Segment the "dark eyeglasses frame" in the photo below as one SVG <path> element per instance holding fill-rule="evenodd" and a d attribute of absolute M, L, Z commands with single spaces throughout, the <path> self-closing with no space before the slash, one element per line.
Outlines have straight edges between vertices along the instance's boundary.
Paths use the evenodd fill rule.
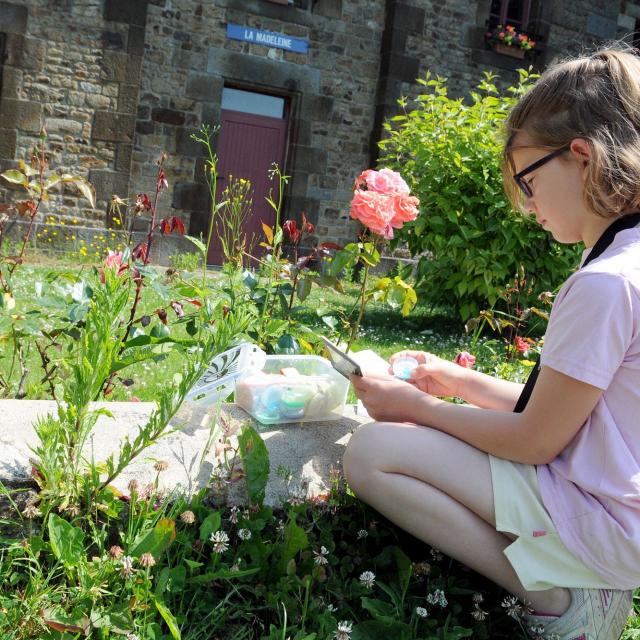
<path fill-rule="evenodd" d="M 513 179 L 525 196 L 529 198 L 533 197 L 533 192 L 530 186 L 523 178 L 530 173 L 534 171 L 558 156 L 570 149 L 570 143 L 544 156 L 525 168 L 521 171 L 513 175 Z"/>

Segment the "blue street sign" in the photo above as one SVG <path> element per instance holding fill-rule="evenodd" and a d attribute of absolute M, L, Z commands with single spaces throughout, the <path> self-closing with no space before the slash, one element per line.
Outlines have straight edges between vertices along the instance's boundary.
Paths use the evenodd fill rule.
<path fill-rule="evenodd" d="M 266 46 L 278 48 L 293 52 L 307 54 L 309 47 L 309 43 L 307 40 L 296 38 L 273 32 L 247 27 L 235 24 L 227 24 L 227 38 L 249 42 Z"/>

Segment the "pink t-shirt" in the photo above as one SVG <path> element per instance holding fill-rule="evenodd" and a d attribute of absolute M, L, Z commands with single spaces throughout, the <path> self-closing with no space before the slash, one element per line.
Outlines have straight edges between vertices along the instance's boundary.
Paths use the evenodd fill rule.
<path fill-rule="evenodd" d="M 636 227 L 619 232 L 604 253 L 568 279 L 554 301 L 541 358 L 542 365 L 604 390 L 602 397 L 583 426 L 566 448 L 551 463 L 536 467 L 541 495 L 562 540 L 573 553 L 615 588 L 630 589 L 640 586 L 640 229 Z M 589 253 L 589 249 L 583 253 L 583 263 Z"/>

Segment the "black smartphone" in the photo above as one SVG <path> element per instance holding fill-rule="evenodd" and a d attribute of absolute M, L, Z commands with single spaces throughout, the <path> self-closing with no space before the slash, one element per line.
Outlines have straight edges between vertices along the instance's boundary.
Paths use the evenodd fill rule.
<path fill-rule="evenodd" d="M 323 336 L 321 336 L 322 340 L 328 351 L 332 366 L 345 377 L 348 378 L 352 375 L 356 375 L 362 377 L 362 371 L 359 365 L 345 353 Z"/>

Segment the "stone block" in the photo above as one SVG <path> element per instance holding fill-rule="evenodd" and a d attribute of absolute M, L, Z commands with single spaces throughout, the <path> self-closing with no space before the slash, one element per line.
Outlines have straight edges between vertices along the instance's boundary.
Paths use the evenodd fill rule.
<path fill-rule="evenodd" d="M 138 86 L 134 84 L 120 84 L 118 98 L 118 111 L 124 113 L 130 113 L 132 114 L 137 112 L 138 96 Z"/>
<path fill-rule="evenodd" d="M 202 110 L 201 123 L 211 125 L 215 125 L 220 123 L 220 108 L 219 104 L 205 103 L 202 106 Z"/>
<path fill-rule="evenodd" d="M 53 134 L 58 133 L 63 135 L 66 134 L 72 135 L 77 137 L 82 135 L 82 123 L 70 119 L 62 118 L 47 118 L 45 121 L 45 127 L 48 134 Z"/>
<path fill-rule="evenodd" d="M 316 0 L 313 5 L 313 9 L 312 10 L 315 14 L 330 18 L 341 19 L 342 17 L 342 0 Z"/>
<path fill-rule="evenodd" d="M 146 22 L 148 4 L 148 0 L 105 0 L 104 9 L 104 20 L 109 21 L 126 23 L 138 26 L 145 26 Z"/>
<path fill-rule="evenodd" d="M 396 53 L 390 53 L 386 58 L 382 60 L 381 69 L 381 76 L 387 75 L 409 83 L 415 83 L 416 79 L 420 73 L 420 59 L 414 57 Z"/>
<path fill-rule="evenodd" d="M 17 98 L 19 90 L 22 86 L 22 81 L 23 75 L 22 70 L 13 67 L 5 66 L 2 70 L 0 80 L 0 86 L 1 90 L 0 97 L 1 99 L 10 98 Z"/>
<path fill-rule="evenodd" d="M 129 58 L 127 53 L 120 51 L 105 50 L 103 53 L 102 66 L 104 74 L 104 80 L 107 82 L 124 82 L 127 76 L 127 72 L 126 69 Z"/>
<path fill-rule="evenodd" d="M 191 128 L 178 128 L 175 135 L 176 145 L 176 154 L 191 157 L 199 157 L 204 155 L 206 151 L 204 145 L 193 140 L 191 136 L 195 131 Z"/>
<path fill-rule="evenodd" d="M 207 187 L 205 184 L 193 182 L 176 182 L 173 193 L 172 207 L 176 209 L 203 211 L 209 212 L 209 201 L 210 195 Z"/>
<path fill-rule="evenodd" d="M 97 111 L 95 114 L 92 132 L 92 139 L 99 140 L 131 143 L 136 124 L 135 115 L 102 111 Z"/>
<path fill-rule="evenodd" d="M 0 158 L 9 159 L 14 159 L 16 153 L 17 131 L 14 129 L 0 129 Z"/>
<path fill-rule="evenodd" d="M 22 100 L 8 99 L 3 99 L 0 103 L 0 120 L 7 128 L 12 127 L 25 131 L 35 133 L 39 133 L 42 125 L 42 108 L 40 104 L 35 102 Z"/>
<path fill-rule="evenodd" d="M 178 126 L 184 125 L 185 121 L 185 116 L 184 112 L 166 108 L 153 108 L 151 112 L 151 119 L 156 122 Z"/>
<path fill-rule="evenodd" d="M 223 79 L 219 76 L 208 73 L 200 73 L 190 72 L 187 77 L 185 95 L 190 98 L 197 100 L 208 102 L 220 102 L 223 85 Z"/>
<path fill-rule="evenodd" d="M 296 170 L 308 173 L 321 173 L 326 168 L 327 156 L 327 151 L 323 149 L 311 147 L 296 146 L 294 152 L 294 159 Z"/>
<path fill-rule="evenodd" d="M 278 474 L 278 469 L 283 466 L 291 472 L 294 487 L 305 493 L 299 497 L 313 497 L 330 489 L 330 469 L 339 467 L 347 443 L 358 426 L 371 420 L 368 416 L 357 415 L 353 406 L 346 407 L 342 419 L 328 422 L 283 424 L 265 427 L 255 423 L 248 414 L 234 404 L 223 404 L 222 409 L 233 443 L 237 446 L 237 437 L 242 424 L 249 421 L 257 428 L 268 450 L 270 465 L 265 504 L 277 508 L 288 495 L 288 490 Z M 209 407 L 185 402 L 172 421 L 169 432 L 130 463 L 112 484 L 128 496 L 127 484 L 134 478 L 142 485 L 158 481 L 160 490 L 175 491 L 189 497 L 208 485 L 213 470 L 222 464 L 225 455 L 220 436 L 212 436 L 218 409 L 215 405 Z M 28 485 L 32 481 L 30 477 L 32 449 L 38 442 L 33 426 L 37 419 L 58 410 L 54 401 L 0 400 L 0 409 L 4 417 L 0 445 L 0 482 L 11 488 Z M 102 460 L 117 453 L 126 436 L 132 440 L 147 422 L 155 407 L 153 402 L 100 402 L 92 406 L 107 409 L 114 417 L 100 416 L 87 442 L 85 454 Z M 149 458 L 169 462 L 169 468 L 158 476 Z M 246 490 L 232 492 L 230 499 L 239 504 L 246 504 Z M 205 448 L 209 452 L 203 461 L 201 456 Z"/>
<path fill-rule="evenodd" d="M 26 32 L 28 16 L 28 10 L 27 6 L 18 6 L 17 4 L 6 2 L 0 2 L 0 18 L 1 32 L 9 34 L 23 34 Z"/>
<path fill-rule="evenodd" d="M 381 48 L 381 52 L 383 56 L 386 54 L 391 52 L 404 53 L 406 46 L 409 33 L 407 30 L 396 28 L 386 28 L 383 34 Z"/>
<path fill-rule="evenodd" d="M 116 147 L 115 167 L 115 171 L 129 174 L 131 168 L 131 164 L 133 148 L 132 144 L 120 143 Z"/>
<path fill-rule="evenodd" d="M 314 121 L 326 121 L 330 119 L 333 113 L 334 104 L 334 100 L 332 97 L 317 95 L 305 95 L 302 102 L 301 109 L 301 113 L 303 118 Z"/>
<path fill-rule="evenodd" d="M 393 24 L 394 28 L 401 29 L 414 33 L 422 33 L 425 23 L 425 17 L 426 13 L 424 8 L 422 8 L 398 2 L 393 9 Z"/>
<path fill-rule="evenodd" d="M 124 39 L 122 34 L 118 32 L 110 31 L 103 31 L 100 38 L 101 44 L 104 49 L 120 50 L 124 50 Z"/>
<path fill-rule="evenodd" d="M 248 83 L 254 83 L 259 86 L 267 86 L 292 92 L 300 91 L 306 94 L 320 94 L 320 70 L 306 65 L 301 65 L 252 56 L 248 56 L 242 53 L 211 47 L 208 54 L 207 72 L 229 78 L 241 78 Z"/>
<path fill-rule="evenodd" d="M 143 26 L 130 25 L 127 40 L 127 52 L 133 56 L 144 56 L 145 30 Z"/>
<path fill-rule="evenodd" d="M 108 169 L 92 169 L 89 173 L 89 180 L 96 189 L 96 200 L 106 200 L 110 201 L 113 195 L 117 195 L 122 198 L 128 197 L 129 180 L 129 176 L 128 172 L 118 172 Z"/>
<path fill-rule="evenodd" d="M 142 56 L 137 56 L 129 55 L 128 59 L 126 64 L 124 81 L 125 83 L 139 85 L 140 74 L 142 66 Z"/>
<path fill-rule="evenodd" d="M 147 121 L 137 121 L 135 128 L 136 133 L 142 135 L 148 135 L 153 134 L 155 130 L 155 126 L 153 122 Z"/>

